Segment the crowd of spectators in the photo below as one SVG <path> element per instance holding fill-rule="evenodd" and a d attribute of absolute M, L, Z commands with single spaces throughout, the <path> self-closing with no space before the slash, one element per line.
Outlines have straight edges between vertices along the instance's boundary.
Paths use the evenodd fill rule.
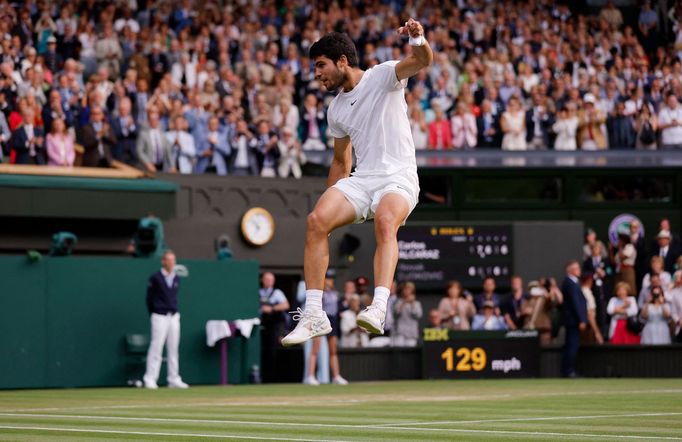
<path fill-rule="evenodd" d="M 492 276 L 485 277 L 480 287 L 465 288 L 459 281 L 448 281 L 443 298 L 430 309 L 424 310 L 417 294 L 417 287 L 410 281 L 395 282 L 391 288 L 383 336 L 370 336 L 356 325 L 357 314 L 372 302 L 368 278 L 363 276 L 344 281 L 337 291 L 333 277 L 328 274 L 324 293 L 325 309 L 335 326 L 333 332 L 339 339 L 339 346 L 347 348 L 392 346 L 415 347 L 422 341 L 424 327 L 462 331 L 475 330 L 537 330 L 541 346 L 562 343 L 567 308 L 584 308 L 583 312 L 575 316 L 584 319 L 580 339 L 583 343 L 602 344 L 668 344 L 682 341 L 682 243 L 667 219 L 662 219 L 654 239 L 644 237 L 639 222 L 632 220 L 627 230 L 618 232 L 618 244 L 606 246 L 591 228 L 586 232 L 582 261 L 576 261 L 576 272 L 567 274 L 581 290 L 584 301 L 566 306 L 566 298 L 574 295 L 566 291 L 565 283 L 550 277 L 536 279 L 525 284 L 520 276 L 511 276 L 509 290 L 499 290 L 498 281 Z M 280 338 L 287 331 L 281 329 Z"/>
<path fill-rule="evenodd" d="M 301 0 L 250 2 L 179 1 L 127 0 L 109 2 L 82 0 L 73 2 L 41 0 L 15 4 L 0 0 L 0 140 L 6 163 L 65 165 L 109 166 L 115 159 L 150 171 L 300 177 L 309 152 L 329 150 L 325 112 L 332 95 L 316 81 L 307 49 L 324 33 L 335 30 L 349 33 L 356 44 L 362 69 L 405 56 L 410 47 L 395 31 L 408 16 L 421 21 L 436 55 L 434 64 L 410 80 L 406 94 L 416 149 L 464 149 L 477 148 L 582 150 L 679 148 L 682 137 L 682 65 L 679 56 L 682 47 L 681 8 L 678 1 L 668 10 L 665 2 L 642 2 L 639 14 L 625 15 L 610 2 L 603 9 L 586 12 L 553 1 L 487 2 L 481 0 L 384 2 L 321 2 L 314 6 Z"/>

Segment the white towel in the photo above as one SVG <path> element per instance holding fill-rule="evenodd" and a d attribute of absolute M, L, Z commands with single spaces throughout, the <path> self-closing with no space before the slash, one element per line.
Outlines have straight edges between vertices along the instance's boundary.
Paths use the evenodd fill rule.
<path fill-rule="evenodd" d="M 220 340 L 231 336 L 230 328 L 227 321 L 223 320 L 210 320 L 206 322 L 206 332 L 207 346 L 212 347 Z"/>
<path fill-rule="evenodd" d="M 251 336 L 252 330 L 256 325 L 260 325 L 260 318 L 253 318 L 251 319 L 245 319 L 235 320 L 234 323 L 235 327 L 241 332 L 242 336 L 248 339 Z"/>

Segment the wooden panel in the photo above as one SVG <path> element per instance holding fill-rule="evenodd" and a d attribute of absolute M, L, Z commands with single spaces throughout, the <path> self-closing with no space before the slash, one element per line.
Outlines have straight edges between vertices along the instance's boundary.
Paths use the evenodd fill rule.
<path fill-rule="evenodd" d="M 145 176 L 143 172 L 125 164 L 117 161 L 114 162 L 115 168 L 70 167 L 29 165 L 5 164 L 0 164 L 0 173 L 5 174 L 33 175 L 62 176 L 96 178 L 110 178 L 133 179 L 141 178 Z"/>

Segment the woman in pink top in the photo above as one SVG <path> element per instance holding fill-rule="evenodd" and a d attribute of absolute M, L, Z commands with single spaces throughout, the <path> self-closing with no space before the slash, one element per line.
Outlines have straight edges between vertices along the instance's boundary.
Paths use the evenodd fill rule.
<path fill-rule="evenodd" d="M 65 123 L 63 119 L 57 118 L 52 121 L 51 131 L 46 138 L 48 161 L 48 166 L 61 166 L 72 167 L 74 163 L 75 159 L 74 140 L 72 135 L 66 129 Z"/>
<path fill-rule="evenodd" d="M 456 113 L 451 120 L 451 130 L 453 138 L 452 145 L 455 149 L 468 149 L 476 147 L 477 141 L 477 129 L 476 120 L 474 116 L 467 107 L 467 105 L 461 101 L 456 105 Z"/>

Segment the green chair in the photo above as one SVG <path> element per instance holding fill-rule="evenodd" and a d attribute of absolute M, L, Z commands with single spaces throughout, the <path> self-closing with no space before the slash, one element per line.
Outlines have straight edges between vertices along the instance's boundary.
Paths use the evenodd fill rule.
<path fill-rule="evenodd" d="M 146 367 L 147 352 L 149 347 L 150 337 L 145 334 L 125 334 L 125 381 L 128 382 L 128 381 L 141 379 Z"/>

